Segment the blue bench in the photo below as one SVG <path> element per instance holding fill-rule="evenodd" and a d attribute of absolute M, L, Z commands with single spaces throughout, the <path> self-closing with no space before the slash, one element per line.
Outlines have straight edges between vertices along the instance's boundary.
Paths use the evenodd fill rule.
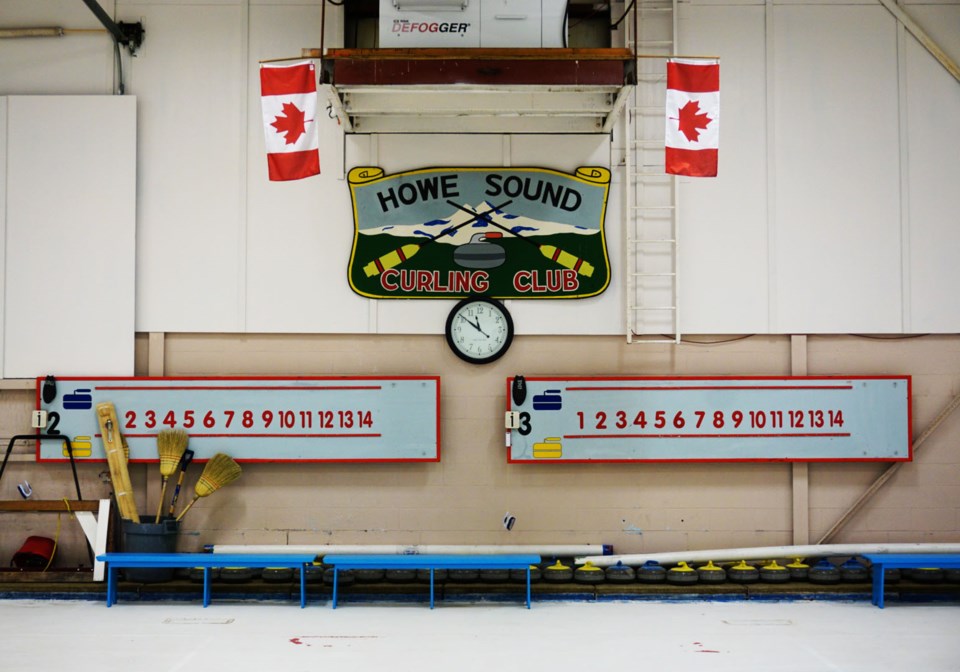
<path fill-rule="evenodd" d="M 871 602 L 880 608 L 884 608 L 884 593 L 885 569 L 934 568 L 948 569 L 960 568 L 960 555 L 947 553 L 871 553 L 861 555 L 872 564 L 872 595 Z"/>
<path fill-rule="evenodd" d="M 300 588 L 301 608 L 306 606 L 306 566 L 314 562 L 316 556 L 311 554 L 221 554 L 199 553 L 135 553 L 113 552 L 97 556 L 97 560 L 105 563 L 107 578 L 107 589 L 106 600 L 108 608 L 117 601 L 117 570 L 123 568 L 203 568 L 203 606 L 207 607 L 210 602 L 210 568 L 234 567 L 262 568 L 269 567 L 300 568 Z"/>
<path fill-rule="evenodd" d="M 333 583 L 332 608 L 336 609 L 338 596 L 338 570 L 365 569 L 426 569 L 430 571 L 430 609 L 434 608 L 434 573 L 438 569 L 521 569 L 526 571 L 526 605 L 529 610 L 531 603 L 531 566 L 540 563 L 540 555 L 530 554 L 475 555 L 437 554 L 408 555 L 360 554 L 330 554 L 323 557 L 324 563 L 332 565 L 334 570 Z"/>

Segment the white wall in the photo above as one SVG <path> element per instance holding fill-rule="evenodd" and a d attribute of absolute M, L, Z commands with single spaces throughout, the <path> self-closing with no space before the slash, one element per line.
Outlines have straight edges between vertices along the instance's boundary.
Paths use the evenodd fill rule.
<path fill-rule="evenodd" d="M 681 2 L 679 51 L 720 55 L 724 104 L 720 176 L 713 180 L 681 179 L 681 328 L 684 333 L 951 332 L 960 330 L 960 306 L 949 289 L 960 283 L 960 265 L 953 263 L 960 164 L 955 119 L 960 117 L 960 87 L 876 1 L 822 4 L 804 1 L 764 3 Z M 433 165 L 540 165 L 564 169 L 591 164 L 607 165 L 620 152 L 607 136 L 391 135 L 343 137 L 334 118 L 321 122 L 321 176 L 294 183 L 267 182 L 259 115 L 258 60 L 298 55 L 302 47 L 319 47 L 321 0 L 295 2 L 280 0 L 133 0 L 117 3 L 117 20 L 142 21 L 147 35 L 137 58 L 123 57 L 127 91 L 139 98 L 136 330 L 165 332 L 440 333 L 448 301 L 369 301 L 352 294 L 345 279 L 352 227 L 344 169 L 371 162 L 393 171 Z M 70 36 L 53 40 L 0 41 L 0 61 L 18 66 L 0 71 L 0 93 L 111 93 L 114 83 L 112 49 L 107 36 Z M 615 164 L 606 226 L 614 279 L 604 296 L 573 302 L 512 302 L 519 333 L 623 334 L 620 250 L 621 184 Z M 3 24 L 96 27 L 94 16 L 72 2 L 29 3 L 5 2 Z M 906 8 L 957 59 L 960 48 L 960 2 L 907 3 Z M 328 46 L 336 44 L 340 10 L 328 4 Z"/>

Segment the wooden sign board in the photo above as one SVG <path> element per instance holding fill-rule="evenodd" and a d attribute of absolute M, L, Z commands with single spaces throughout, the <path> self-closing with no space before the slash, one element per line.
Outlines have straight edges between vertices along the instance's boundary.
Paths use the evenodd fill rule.
<path fill-rule="evenodd" d="M 907 461 L 911 459 L 911 380 L 909 376 L 881 376 L 873 377 L 766 377 L 684 378 L 594 377 L 586 378 L 526 377 L 526 395 L 520 404 L 512 404 L 513 377 L 507 380 L 507 410 L 518 413 L 507 438 L 509 463 L 724 461 Z"/>
<path fill-rule="evenodd" d="M 129 443 L 131 462 L 157 461 L 156 434 L 167 427 L 185 429 L 196 460 L 203 461 L 222 451 L 242 462 L 399 462 L 440 461 L 440 380 L 437 376 L 405 377 L 107 378 L 57 378 L 57 397 L 47 404 L 41 400 L 42 378 L 37 379 L 37 408 L 48 412 L 47 432 L 69 435 L 78 461 L 101 461 L 106 460 L 94 409 L 101 401 L 115 404 L 122 433 Z M 67 461 L 66 446 L 55 441 L 37 442 L 37 461 Z"/>

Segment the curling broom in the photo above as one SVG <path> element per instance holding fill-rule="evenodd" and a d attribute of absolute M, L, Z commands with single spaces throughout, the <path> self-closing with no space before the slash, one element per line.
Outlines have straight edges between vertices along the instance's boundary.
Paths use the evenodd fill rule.
<path fill-rule="evenodd" d="M 206 464 L 194 488 L 195 494 L 193 499 L 176 518 L 177 521 L 181 520 L 199 498 L 208 496 L 220 488 L 236 480 L 241 474 L 241 468 L 231 457 L 223 453 L 217 453 Z"/>
<path fill-rule="evenodd" d="M 188 443 L 188 436 L 185 430 L 179 429 L 165 429 L 157 432 L 157 448 L 159 459 L 159 465 L 162 478 L 162 485 L 156 517 L 155 524 L 159 524 L 163 508 L 165 493 L 169 477 L 176 472 Z"/>
<path fill-rule="evenodd" d="M 96 405 L 97 418 L 101 431 L 101 438 L 107 458 L 112 482 L 119 511 L 122 519 L 140 523 L 140 519 L 136 507 L 132 491 L 132 487 L 127 466 L 127 459 L 124 455 L 123 444 L 119 429 L 119 423 L 113 403 L 109 402 L 102 402 Z"/>

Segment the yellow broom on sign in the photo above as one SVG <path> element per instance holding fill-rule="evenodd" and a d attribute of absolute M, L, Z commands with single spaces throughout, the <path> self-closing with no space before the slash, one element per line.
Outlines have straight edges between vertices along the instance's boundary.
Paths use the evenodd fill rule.
<path fill-rule="evenodd" d="M 177 522 L 181 520 L 199 498 L 208 496 L 219 489 L 235 481 L 241 474 L 241 468 L 234 459 L 223 453 L 217 453 L 206 464 L 194 488 L 195 494 L 193 499 L 176 518 Z"/>
<path fill-rule="evenodd" d="M 386 270 L 393 268 L 408 260 L 419 252 L 421 248 L 445 236 L 452 235 L 458 230 L 478 220 L 488 214 L 501 209 L 512 203 L 512 199 L 495 206 L 482 213 L 476 213 L 453 202 L 447 201 L 459 209 L 472 215 L 471 218 L 446 229 L 439 234 L 428 238 L 425 242 L 417 244 L 406 244 L 387 253 L 367 263 L 363 268 L 366 278 L 381 274 Z"/>
<path fill-rule="evenodd" d="M 159 458 L 159 465 L 162 478 L 162 486 L 158 508 L 154 524 L 160 523 L 166 489 L 169 477 L 176 472 L 188 443 L 188 437 L 187 432 L 181 429 L 164 429 L 157 433 L 157 447 Z"/>

